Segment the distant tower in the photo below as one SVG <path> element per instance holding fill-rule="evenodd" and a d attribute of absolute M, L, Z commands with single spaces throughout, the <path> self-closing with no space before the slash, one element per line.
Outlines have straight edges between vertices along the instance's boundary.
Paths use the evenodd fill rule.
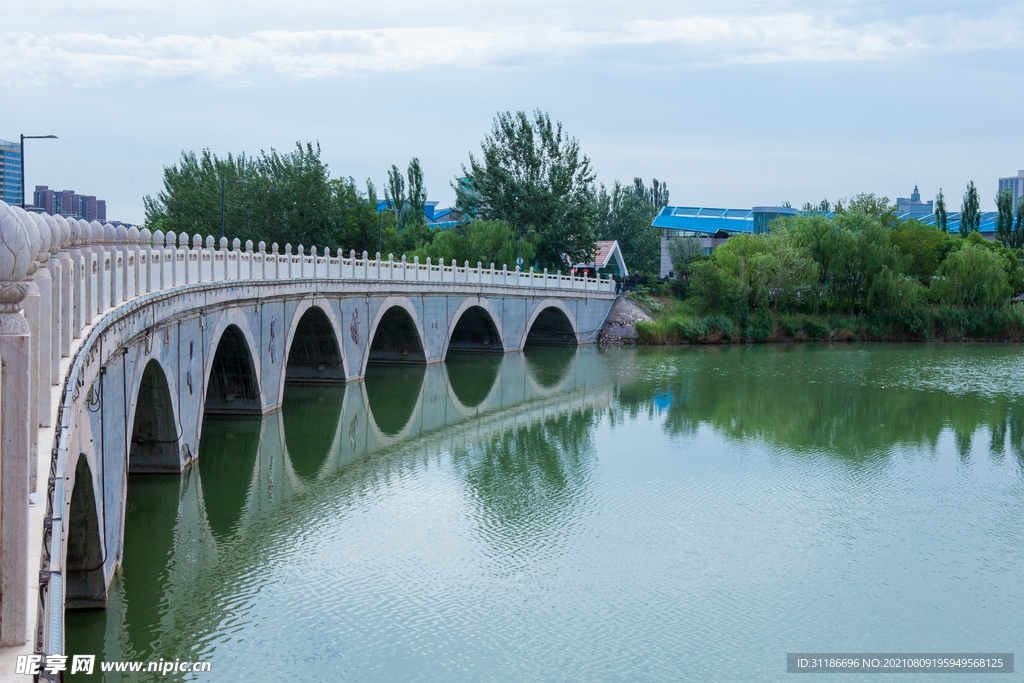
<path fill-rule="evenodd" d="M 921 203 L 920 198 L 919 187 L 916 184 L 910 198 L 897 198 L 896 203 L 899 213 L 904 214 L 915 214 L 921 216 L 931 214 L 933 210 L 933 202 Z"/>

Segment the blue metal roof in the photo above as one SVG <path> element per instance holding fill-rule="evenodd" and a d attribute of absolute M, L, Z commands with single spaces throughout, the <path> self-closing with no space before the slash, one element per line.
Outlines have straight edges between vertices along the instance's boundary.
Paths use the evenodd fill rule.
<path fill-rule="evenodd" d="M 721 230 L 730 233 L 752 233 L 754 229 L 753 211 L 749 209 L 732 209 L 689 207 L 664 207 L 652 223 L 653 227 L 706 233 L 713 234 Z"/>
<path fill-rule="evenodd" d="M 732 234 L 754 233 L 754 211 L 750 209 L 732 209 L 670 206 L 662 209 L 652 223 L 652 227 L 709 234 L 713 234 L 722 231 Z M 979 231 L 986 234 L 994 234 L 997 212 L 982 212 Z M 935 225 L 935 214 L 922 214 L 898 213 L 898 219 L 905 220 L 913 218 L 930 225 Z M 947 214 L 947 225 L 949 232 L 959 233 L 960 212 Z M 834 217 L 834 211 L 820 214 L 830 218 Z M 799 215 L 809 215 L 802 212 Z"/>

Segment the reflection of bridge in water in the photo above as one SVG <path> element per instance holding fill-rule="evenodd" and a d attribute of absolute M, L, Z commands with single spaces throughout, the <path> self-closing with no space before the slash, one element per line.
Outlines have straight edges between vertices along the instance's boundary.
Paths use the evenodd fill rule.
<path fill-rule="evenodd" d="M 420 367 L 387 368 L 383 375 L 344 386 L 294 386 L 287 389 L 281 411 L 260 417 L 209 417 L 204 426 L 200 458 L 180 475 L 132 476 L 128 495 L 131 506 L 145 506 L 127 523 L 122 586 L 112 588 L 132 593 L 121 609 L 98 613 L 96 633 L 110 633 L 104 625 L 111 619 L 137 650 L 154 646 L 153 638 L 172 638 L 174 632 L 213 634 L 228 612 L 218 606 L 239 596 L 207 595 L 212 576 L 246 576 L 271 555 L 284 552 L 301 536 L 314 530 L 324 510 L 347 504 L 380 485 L 422 467 L 442 453 L 457 453 L 480 446 L 501 448 L 501 440 L 553 429 L 558 440 L 570 421 L 587 418 L 611 406 L 615 386 L 598 351 L 545 351 L 494 356 L 487 372 L 468 373 L 469 363 L 457 361 Z M 186 652 L 193 643 L 160 643 L 159 652 Z M 571 454 L 552 466 L 568 470 L 577 467 Z M 105 646 L 97 634 L 95 643 L 76 644 L 103 652 Z M 168 486 L 168 476 L 177 476 L 178 486 Z M 474 504 L 488 504 L 477 495 Z"/>
<path fill-rule="evenodd" d="M 388 368 L 384 376 L 341 387 L 295 387 L 287 390 L 282 411 L 258 419 L 226 421 L 214 418 L 207 422 L 197 470 L 206 486 L 214 486 L 218 497 L 226 495 L 237 500 L 237 521 L 216 520 L 211 527 L 244 535 L 249 521 L 277 509 L 289 498 L 363 460 L 370 463 L 361 471 L 368 477 L 388 476 L 395 470 L 443 451 L 450 452 L 557 419 L 567 414 L 606 408 L 612 403 L 613 387 L 595 353 L 544 355 L 537 362 L 524 353 L 497 357 L 487 396 L 474 407 L 467 406 L 460 395 L 470 395 L 479 387 L 463 378 L 461 387 L 457 362 L 414 368 Z M 398 391 L 375 391 L 401 383 L 414 399 L 405 402 Z M 537 378 L 547 372 L 560 378 L 546 388 Z M 220 453 L 231 453 L 230 459 L 221 458 Z M 239 476 L 249 470 L 251 477 Z"/>

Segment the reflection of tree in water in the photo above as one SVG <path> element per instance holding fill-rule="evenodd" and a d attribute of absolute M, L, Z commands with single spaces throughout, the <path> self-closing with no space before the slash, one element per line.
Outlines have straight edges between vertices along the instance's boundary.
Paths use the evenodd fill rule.
<path fill-rule="evenodd" d="M 523 350 L 530 376 L 541 388 L 550 389 L 556 387 L 564 378 L 576 354 L 576 349 L 571 347 L 531 347 Z"/>
<path fill-rule="evenodd" d="M 282 417 L 285 440 L 293 470 L 298 476 L 306 478 L 316 475 L 326 459 L 333 444 L 341 415 L 346 388 L 342 385 L 325 385 L 316 386 L 286 386 L 282 402 Z"/>
<path fill-rule="evenodd" d="M 203 485 L 204 504 L 210 528 L 216 537 L 226 538 L 233 534 L 240 520 L 249 490 L 259 448 L 262 421 L 260 417 L 244 417 L 234 416 L 230 418 L 208 418 L 204 420 L 199 452 L 197 459 Z"/>
<path fill-rule="evenodd" d="M 619 388 L 617 402 L 625 414 L 664 409 L 666 430 L 674 434 L 690 434 L 702 424 L 711 426 L 717 432 L 739 440 L 757 439 L 790 449 L 825 451 L 847 460 L 866 461 L 885 456 L 892 446 L 903 444 L 935 448 L 942 431 L 951 429 L 958 456 L 967 460 L 975 432 L 984 427 L 991 433 L 990 449 L 1003 452 L 1007 433 L 1011 451 L 1024 460 L 1024 408 L 1016 396 L 995 393 L 984 395 L 884 384 L 888 379 L 872 374 L 876 369 L 856 366 L 856 355 L 840 359 L 854 367 L 841 367 L 821 352 L 830 353 L 828 348 L 793 347 L 780 349 L 731 349 L 710 351 L 697 350 L 671 375 L 643 372 L 644 363 L 659 363 L 659 357 L 639 355 L 634 379 Z M 908 354 L 901 359 L 912 367 L 894 369 L 892 373 L 913 371 L 914 355 Z"/>
<path fill-rule="evenodd" d="M 458 400 L 468 408 L 476 408 L 488 397 L 496 381 L 503 359 L 503 355 L 480 353 L 453 353 L 448 354 L 446 361 L 447 372 L 450 385 Z"/>
<path fill-rule="evenodd" d="M 379 429 L 385 434 L 391 436 L 399 434 L 411 418 L 422 389 L 426 366 L 410 364 L 378 365 L 367 365 L 364 382 L 369 407 Z"/>
<path fill-rule="evenodd" d="M 581 412 L 574 412 L 507 432 L 453 453 L 453 462 L 473 492 L 471 498 L 476 504 L 482 530 L 490 542 L 502 545 L 510 544 L 520 548 L 539 548 L 538 539 L 561 534 L 563 526 L 580 516 L 578 508 L 587 496 L 593 459 L 593 431 L 597 413 L 589 409 Z"/>

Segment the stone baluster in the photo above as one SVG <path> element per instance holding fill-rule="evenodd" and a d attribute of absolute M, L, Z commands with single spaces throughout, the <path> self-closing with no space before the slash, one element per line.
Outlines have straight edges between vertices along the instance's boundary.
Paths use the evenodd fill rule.
<path fill-rule="evenodd" d="M 32 383 L 30 362 L 32 342 L 28 321 L 20 314 L 21 304 L 30 289 L 28 270 L 30 262 L 34 261 L 29 234 L 21 216 L 5 203 L 0 201 L 0 328 L 0 357 L 3 369 L 0 375 L 0 393 L 3 409 L 0 413 L 0 521 L 0 573 L 2 577 L 4 598 L 0 602 L 0 645 L 19 645 L 25 642 L 27 631 L 27 604 L 23 592 L 28 583 L 28 521 L 30 482 L 30 462 L 35 460 L 31 436 L 35 431 L 30 409 L 33 402 L 29 390 Z"/>
<path fill-rule="evenodd" d="M 102 224 L 95 220 L 90 222 L 90 227 L 92 234 L 92 242 L 91 247 L 96 259 L 95 291 L 93 301 L 94 309 L 91 313 L 93 318 L 105 311 L 110 299 L 109 286 L 109 277 L 110 255 L 106 248 L 106 243 Z"/>
<path fill-rule="evenodd" d="M 122 273 L 123 255 L 119 248 L 117 237 L 117 228 L 111 224 L 107 223 L 103 227 L 105 249 L 109 255 L 109 264 L 108 281 L 109 297 L 105 300 L 105 304 L 114 307 L 120 304 L 123 299 L 123 288 Z"/>
<path fill-rule="evenodd" d="M 368 280 L 369 276 L 369 256 L 368 252 L 364 250 L 362 253 L 361 259 L 363 264 L 363 278 Z"/>
<path fill-rule="evenodd" d="M 236 280 L 240 278 L 241 254 L 241 242 L 239 238 L 233 238 L 230 252 L 228 251 L 225 238 L 222 242 L 222 249 L 224 253 L 224 267 L 225 279 L 231 279 Z"/>
<path fill-rule="evenodd" d="M 239 266 L 239 278 L 251 279 L 253 276 L 254 257 L 252 240 L 247 240 L 245 244 L 245 258 L 240 257 Z"/>
<path fill-rule="evenodd" d="M 189 284 L 188 273 L 190 253 L 188 236 L 186 232 L 181 232 L 176 235 L 177 242 L 174 253 L 174 271 L 173 286 L 179 286 Z"/>
<path fill-rule="evenodd" d="M 204 282 L 210 282 L 214 281 L 214 263 L 215 239 L 209 234 L 205 239 L 205 245 L 200 252 L 199 270 L 200 274 L 199 281 Z"/>
<path fill-rule="evenodd" d="M 128 285 L 128 280 L 130 276 L 129 270 L 128 229 L 123 225 L 115 226 L 114 247 L 114 258 L 113 265 L 117 272 L 115 297 L 118 304 L 131 299 L 131 294 Z"/>
<path fill-rule="evenodd" d="M 40 291 L 35 277 L 39 264 L 36 258 L 41 248 L 42 243 L 37 223 L 21 207 L 12 207 L 20 221 L 27 236 L 30 256 L 26 273 L 27 288 L 22 303 L 22 309 L 29 329 L 30 339 L 28 354 L 28 363 L 29 377 L 22 394 L 28 401 L 29 446 L 32 456 L 28 464 L 30 485 L 32 482 L 32 472 L 35 467 L 35 455 L 37 451 L 39 419 L 39 357 Z"/>
<path fill-rule="evenodd" d="M 202 281 L 200 276 L 202 261 L 202 245 L 203 239 L 197 232 L 192 239 L 192 248 L 188 255 L 188 262 L 189 266 L 188 273 L 188 283 L 190 284 Z"/>
<path fill-rule="evenodd" d="M 143 227 L 138 233 L 138 292 L 140 295 L 149 293 L 153 291 L 153 275 L 156 265 L 154 261 L 153 234 L 148 227 Z"/>
<path fill-rule="evenodd" d="M 300 244 L 297 249 L 299 269 L 296 274 L 294 270 L 290 273 L 292 277 L 307 277 L 306 263 L 306 259 L 304 251 L 304 246 Z"/>
<path fill-rule="evenodd" d="M 151 251 L 151 268 L 157 268 L 155 277 L 151 274 L 151 280 L 150 291 L 160 291 L 167 286 L 168 279 L 169 275 L 166 261 L 169 254 L 165 247 L 165 236 L 162 230 L 158 230 L 153 233 L 153 247 Z"/>
<path fill-rule="evenodd" d="M 54 217 L 43 213 L 41 216 L 50 232 L 49 252 L 45 266 L 50 278 L 50 306 L 48 347 L 50 353 L 43 360 L 49 372 L 49 386 L 56 386 L 59 381 L 60 348 L 62 333 L 62 269 L 58 256 L 63 238 L 63 234 L 60 225 Z"/>
<path fill-rule="evenodd" d="M 252 275 L 252 279 L 265 279 L 267 276 L 267 263 L 266 242 L 261 240 L 258 244 L 258 255 L 256 258 L 259 260 L 254 262 L 255 266 Z"/>
<path fill-rule="evenodd" d="M 41 243 L 36 255 L 37 269 L 33 277 L 39 289 L 39 305 L 37 335 L 34 339 L 34 344 L 38 349 L 36 364 L 39 408 L 38 419 L 38 427 L 50 427 L 50 412 L 51 398 L 49 389 L 50 385 L 51 329 L 52 324 L 51 313 L 52 301 L 51 278 L 46 266 L 49 259 L 49 247 L 51 240 L 51 233 L 48 225 L 39 213 L 30 213 L 29 215 L 35 222 L 41 238 Z M 34 491 L 36 462 L 33 457 L 31 479 Z"/>
<path fill-rule="evenodd" d="M 58 214 L 55 218 L 60 227 L 62 236 L 58 258 L 61 269 L 61 335 L 59 343 L 60 357 L 68 357 L 70 353 L 70 347 L 73 336 L 73 285 L 74 269 L 69 251 L 71 247 L 71 222 Z"/>
<path fill-rule="evenodd" d="M 137 227 L 133 226 L 127 229 L 126 262 L 128 277 L 126 283 L 126 298 L 134 298 L 140 294 L 140 255 L 141 251 L 140 246 L 140 232 Z"/>
<path fill-rule="evenodd" d="M 83 271 L 83 258 L 81 250 L 81 229 L 78 221 L 73 219 L 66 219 L 70 233 L 70 240 L 68 252 L 70 263 L 70 274 L 71 304 L 69 308 L 69 323 L 71 339 L 79 338 L 81 330 L 81 324 L 84 302 L 84 289 L 82 285 Z"/>
<path fill-rule="evenodd" d="M 81 268 L 80 277 L 76 279 L 80 291 L 76 301 L 75 324 L 76 338 L 80 338 L 84 327 L 91 323 L 93 303 L 91 282 L 93 270 L 93 256 L 91 244 L 91 226 L 83 218 L 76 221 L 79 228 L 79 245 L 78 250 L 81 261 Z"/>

